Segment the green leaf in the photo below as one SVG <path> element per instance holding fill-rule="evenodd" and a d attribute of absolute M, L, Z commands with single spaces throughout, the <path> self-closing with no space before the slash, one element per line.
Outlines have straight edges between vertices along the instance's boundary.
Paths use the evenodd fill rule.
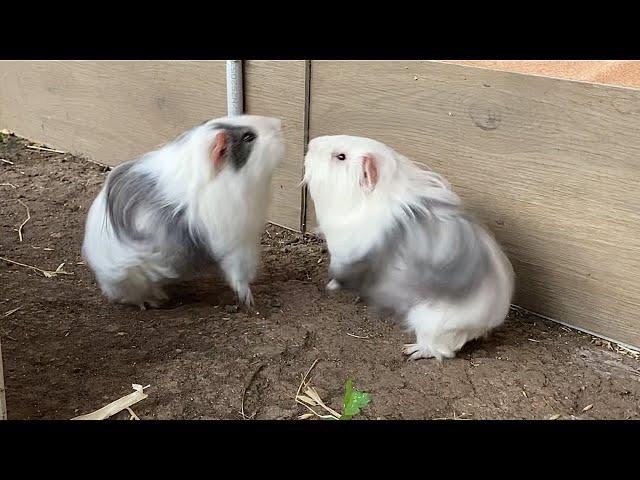
<path fill-rule="evenodd" d="M 348 379 L 345 385 L 344 407 L 344 411 L 341 419 L 347 420 L 360 413 L 360 409 L 364 407 L 370 403 L 371 399 L 370 394 L 353 390 L 352 380 Z"/>
<path fill-rule="evenodd" d="M 343 407 L 346 411 L 347 405 L 351 404 L 353 392 L 352 384 L 352 380 L 348 378 L 345 384 L 345 393 L 343 403 Z"/>

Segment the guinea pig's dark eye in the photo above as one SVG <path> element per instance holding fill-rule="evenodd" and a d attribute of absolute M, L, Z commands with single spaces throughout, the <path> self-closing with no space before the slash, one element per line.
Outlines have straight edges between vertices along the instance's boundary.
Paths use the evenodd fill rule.
<path fill-rule="evenodd" d="M 343 161 L 346 159 L 346 155 L 341 153 L 342 154 L 338 154 L 336 157 L 338 160 Z"/>
<path fill-rule="evenodd" d="M 242 140 L 244 142 L 251 142 L 255 140 L 256 139 L 256 135 L 250 132 L 248 132 L 243 135 Z"/>

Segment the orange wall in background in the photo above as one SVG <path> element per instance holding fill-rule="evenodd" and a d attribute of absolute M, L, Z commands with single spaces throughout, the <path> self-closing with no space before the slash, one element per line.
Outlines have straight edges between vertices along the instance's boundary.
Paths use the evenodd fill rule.
<path fill-rule="evenodd" d="M 627 61 L 614 60 L 610 61 L 599 60 L 585 61 L 546 60 L 542 61 L 510 61 L 506 60 L 494 61 L 464 61 L 455 60 L 445 62 L 519 73 L 539 75 L 574 80 L 630 87 L 640 88 L 640 61 L 635 60 Z"/>

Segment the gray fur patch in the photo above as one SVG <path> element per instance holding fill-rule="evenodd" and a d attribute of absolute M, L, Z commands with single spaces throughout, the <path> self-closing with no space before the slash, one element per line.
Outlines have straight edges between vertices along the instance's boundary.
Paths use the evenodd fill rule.
<path fill-rule="evenodd" d="M 157 187 L 155 180 L 147 174 L 135 170 L 136 160 L 116 167 L 109 175 L 106 186 L 106 202 L 107 214 L 115 234 L 120 241 L 143 243 L 151 245 L 160 252 L 163 252 L 169 263 L 175 267 L 177 271 L 185 273 L 210 263 L 215 260 L 204 243 L 198 239 L 197 233 L 192 233 L 186 220 L 184 211 L 177 208 L 177 206 L 166 202 Z M 141 231 L 136 224 L 143 215 L 146 220 L 147 229 Z"/>
<path fill-rule="evenodd" d="M 406 211 L 404 221 L 399 221 L 388 231 L 380 245 L 372 249 L 362 258 L 339 269 L 332 268 L 330 273 L 343 287 L 357 289 L 361 296 L 368 299 L 372 304 L 384 310 L 390 310 L 397 314 L 403 314 L 418 301 L 432 298 L 460 300 L 474 292 L 492 271 L 489 246 L 481 239 L 481 227 L 471 220 L 458 206 L 423 198 L 422 209 L 413 207 Z"/>
<path fill-rule="evenodd" d="M 218 123 L 210 125 L 212 129 L 221 129 L 226 131 L 229 136 L 229 141 L 227 157 L 229 161 L 233 166 L 236 171 L 241 169 L 247 162 L 255 144 L 255 139 L 257 139 L 257 132 L 250 127 L 242 126 L 236 126 Z"/>

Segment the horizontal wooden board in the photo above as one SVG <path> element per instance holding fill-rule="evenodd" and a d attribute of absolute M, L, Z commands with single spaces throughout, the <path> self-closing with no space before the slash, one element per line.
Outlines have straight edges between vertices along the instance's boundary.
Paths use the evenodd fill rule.
<path fill-rule="evenodd" d="M 305 61 L 246 61 L 245 66 L 245 111 L 250 114 L 272 116 L 282 119 L 285 142 L 285 155 L 281 164 L 274 176 L 274 196 L 269 217 L 274 222 L 298 231 L 300 224 L 301 189 L 299 185 L 302 175 L 303 157 L 305 87 Z"/>
<path fill-rule="evenodd" d="M 18 135 L 54 146 L 108 165 L 117 165 L 170 140 L 182 132 L 208 119 L 226 115 L 226 74 L 225 61 L 4 61 L 0 63 L 0 126 L 14 130 Z"/>
<path fill-rule="evenodd" d="M 375 138 L 448 177 L 468 206 L 496 234 L 514 264 L 518 278 L 517 304 L 539 313 L 631 345 L 640 346 L 640 182 L 640 91 L 434 62 L 362 61 L 316 61 L 312 63 L 310 137 L 327 134 L 353 134 Z"/>

